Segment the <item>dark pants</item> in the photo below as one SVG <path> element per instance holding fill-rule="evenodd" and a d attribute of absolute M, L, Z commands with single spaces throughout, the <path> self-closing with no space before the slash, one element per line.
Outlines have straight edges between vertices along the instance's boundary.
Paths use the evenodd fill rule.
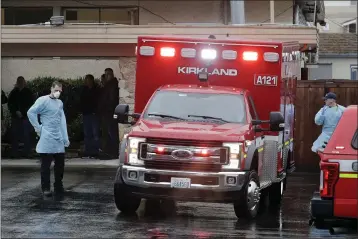
<path fill-rule="evenodd" d="M 85 153 L 86 156 L 94 156 L 98 155 L 100 146 L 100 141 L 99 137 L 100 131 L 99 119 L 97 115 L 93 114 L 85 114 L 84 116 L 83 114 L 84 133 Z"/>
<path fill-rule="evenodd" d="M 63 183 L 62 183 L 64 171 L 64 167 L 65 163 L 64 161 L 65 157 L 65 153 L 60 153 L 58 154 L 41 154 L 41 186 L 43 191 L 48 190 L 50 190 L 51 186 L 50 185 L 50 176 L 51 172 L 50 170 L 51 164 L 53 160 L 55 161 L 54 170 L 54 176 L 55 180 L 54 185 L 55 191 L 58 191 L 63 190 Z"/>
<path fill-rule="evenodd" d="M 30 152 L 31 148 L 30 135 L 32 127 L 28 119 L 22 119 L 13 117 L 11 123 L 11 131 L 12 151 L 13 155 L 18 155 L 19 149 L 19 144 L 21 140 L 24 144 L 23 153 L 26 157 Z"/>
<path fill-rule="evenodd" d="M 119 154 L 119 140 L 118 123 L 114 118 L 113 120 L 113 115 L 107 115 L 102 117 L 102 123 L 101 121 L 102 127 L 103 147 L 104 152 L 113 158 L 118 158 Z"/>

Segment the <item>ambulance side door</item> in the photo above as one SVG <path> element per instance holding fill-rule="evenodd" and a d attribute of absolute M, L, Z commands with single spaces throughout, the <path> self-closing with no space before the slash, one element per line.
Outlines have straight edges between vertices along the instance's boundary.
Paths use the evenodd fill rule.
<path fill-rule="evenodd" d="M 259 178 L 262 174 L 263 156 L 263 148 L 264 136 L 263 132 L 258 132 L 254 133 L 254 139 L 255 145 L 258 151 L 258 174 Z M 251 119 L 255 120 L 259 120 L 259 119 L 255 106 L 254 102 L 251 96 L 249 95 L 247 96 L 249 108 L 251 117 Z M 253 126 L 257 128 L 263 128 L 259 125 Z"/>

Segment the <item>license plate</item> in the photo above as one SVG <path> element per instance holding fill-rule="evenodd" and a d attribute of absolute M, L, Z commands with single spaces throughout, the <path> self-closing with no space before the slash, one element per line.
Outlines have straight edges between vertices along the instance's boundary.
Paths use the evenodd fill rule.
<path fill-rule="evenodd" d="M 189 178 L 178 178 L 172 177 L 171 180 L 171 187 L 174 188 L 190 188 L 191 184 L 191 179 Z"/>

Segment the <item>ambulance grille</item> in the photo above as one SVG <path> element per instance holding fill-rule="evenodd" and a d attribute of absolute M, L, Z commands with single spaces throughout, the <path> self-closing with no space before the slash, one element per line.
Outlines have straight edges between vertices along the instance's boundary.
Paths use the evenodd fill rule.
<path fill-rule="evenodd" d="M 217 172 L 221 171 L 221 165 L 216 164 L 208 164 L 188 163 L 179 162 L 157 161 L 145 161 L 145 168 L 152 169 L 170 170 L 181 171 L 205 172 Z"/>
<path fill-rule="evenodd" d="M 161 138 L 149 138 L 145 141 L 148 143 L 153 144 L 175 145 L 182 146 L 189 146 L 208 147 L 222 147 L 222 142 L 216 141 L 209 141 L 189 140 L 173 139 Z"/>

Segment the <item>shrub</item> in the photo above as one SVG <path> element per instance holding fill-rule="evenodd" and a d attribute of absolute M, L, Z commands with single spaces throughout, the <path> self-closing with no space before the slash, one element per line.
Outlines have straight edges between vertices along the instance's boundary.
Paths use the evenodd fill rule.
<path fill-rule="evenodd" d="M 64 79 L 52 77 L 38 77 L 28 81 L 28 87 L 31 89 L 35 96 L 35 98 L 49 94 L 51 86 L 54 81 L 58 81 L 62 83 L 63 87 L 63 91 L 60 98 L 63 102 L 64 106 L 64 110 L 66 117 L 68 130 L 68 134 L 71 142 L 79 142 L 83 140 L 83 136 L 82 117 L 80 110 L 80 97 L 82 86 L 84 82 L 84 78 L 72 79 Z M 5 122 L 9 122 L 10 114 L 4 114 L 6 117 Z M 7 128 L 7 132 L 9 129 L 9 124 L 6 124 Z M 8 137 L 5 137 L 5 141 L 8 141 Z M 4 133 L 7 135 L 9 133 Z"/>

